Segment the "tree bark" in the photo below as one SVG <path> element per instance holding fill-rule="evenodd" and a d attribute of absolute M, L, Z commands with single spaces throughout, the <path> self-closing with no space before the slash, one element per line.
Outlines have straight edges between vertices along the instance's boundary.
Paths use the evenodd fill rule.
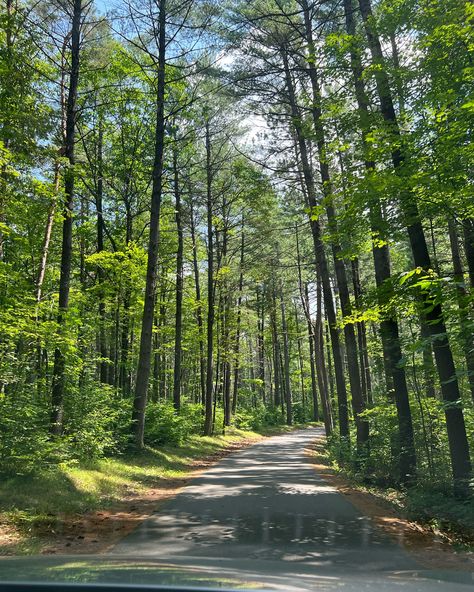
<path fill-rule="evenodd" d="M 322 120 L 320 83 L 315 64 L 316 57 L 309 6 L 307 0 L 302 0 L 306 37 L 308 48 L 308 73 L 310 80 L 312 92 L 312 115 L 320 167 L 320 172 L 326 205 L 326 212 L 332 237 L 331 244 L 341 307 L 343 318 L 350 318 L 352 314 L 352 309 L 346 271 L 338 236 L 337 218 L 332 196 L 333 190 L 328 161 L 326 140 L 324 126 Z M 359 451 L 363 449 L 369 438 L 369 423 L 360 417 L 366 406 L 361 387 L 361 381 L 358 358 L 357 344 L 353 322 L 344 323 L 344 332 L 350 387 L 357 434 L 357 443 Z"/>
<path fill-rule="evenodd" d="M 182 311 L 184 278 L 183 273 L 183 258 L 184 242 L 182 220 L 181 191 L 179 186 L 178 156 L 175 148 L 173 155 L 174 183 L 175 207 L 175 217 L 178 242 L 176 260 L 176 294 L 175 299 L 176 303 L 175 312 L 175 332 L 174 355 L 173 392 L 173 403 L 175 410 L 179 412 L 181 403 L 181 376 L 182 354 Z"/>
<path fill-rule="evenodd" d="M 280 347 L 278 338 L 277 317 L 276 295 L 274 283 L 272 284 L 272 305 L 270 318 L 271 324 L 273 348 L 274 383 L 274 401 L 276 409 L 280 407 L 282 399 L 282 386 L 280 378 L 281 377 L 280 368 Z"/>
<path fill-rule="evenodd" d="M 205 405 L 206 387 L 206 368 L 204 350 L 204 337 L 203 324 L 202 305 L 200 284 L 199 269 L 197 255 L 197 246 L 195 230 L 195 225 L 193 205 L 191 200 L 191 234 L 193 254 L 193 265 L 195 285 L 196 301 L 197 303 L 196 316 L 198 328 L 200 361 L 200 392 L 201 402 L 203 406 Z"/>
<path fill-rule="evenodd" d="M 265 290 L 263 285 L 259 285 L 257 288 L 257 339 L 258 361 L 258 371 L 257 375 L 260 382 L 259 389 L 262 396 L 262 401 L 265 402 L 265 360 L 264 337 L 264 320 L 265 316 L 264 303 L 264 298 Z"/>
<path fill-rule="evenodd" d="M 66 107 L 66 128 L 64 154 L 68 162 L 68 167 L 65 172 L 65 179 L 63 212 L 62 241 L 58 317 L 59 333 L 63 332 L 69 305 L 69 299 L 71 275 L 73 217 L 75 176 L 74 166 L 75 162 L 75 138 L 77 111 L 77 97 L 80 69 L 80 46 L 81 24 L 83 9 L 82 0 L 74 0 L 71 28 L 71 67 L 69 79 L 69 86 Z M 63 411 L 66 382 L 66 358 L 61 346 L 57 346 L 55 350 L 52 387 L 50 430 L 53 435 L 61 435 L 63 428 Z"/>
<path fill-rule="evenodd" d="M 349 438 L 349 423 L 347 403 L 347 394 L 344 374 L 343 359 L 340 340 L 335 311 L 328 267 L 320 226 L 316 216 L 310 215 L 310 221 L 316 259 L 322 281 L 324 301 L 330 328 L 331 342 L 334 362 L 338 403 L 339 426 L 340 436 L 344 438 Z M 316 194 L 314 180 L 307 151 L 306 143 L 301 128 L 301 117 L 297 106 L 286 51 L 283 47 L 281 53 L 284 66 L 290 106 L 296 133 L 302 165 L 302 170 L 311 211 L 317 207 Z"/>
<path fill-rule="evenodd" d="M 144 445 L 145 413 L 151 364 L 152 344 L 152 335 L 155 299 L 159 242 L 159 226 L 163 184 L 163 166 L 165 123 L 164 112 L 165 90 L 166 38 L 166 0 L 159 0 L 158 60 L 156 107 L 155 151 L 153 168 L 150 222 L 145 292 L 138 364 L 132 419 L 135 446 L 142 449 Z"/>
<path fill-rule="evenodd" d="M 234 348 L 234 371 L 232 405 L 232 414 L 235 414 L 237 406 L 240 372 L 240 348 L 241 326 L 241 313 L 242 301 L 243 279 L 243 272 L 245 248 L 244 219 L 242 220 L 240 255 L 240 261 L 239 268 L 240 268 L 238 289 L 237 310 L 236 332 Z"/>
<path fill-rule="evenodd" d="M 289 342 L 288 329 L 286 317 L 286 310 L 282 286 L 280 285 L 279 290 L 281 317 L 282 323 L 283 345 L 284 369 L 283 375 L 285 391 L 286 417 L 286 421 L 287 425 L 292 425 L 293 421 L 292 404 L 291 379 L 290 374 L 290 365 Z"/>
<path fill-rule="evenodd" d="M 207 276 L 208 280 L 207 285 L 208 289 L 207 326 L 207 348 L 206 371 L 205 415 L 204 430 L 204 435 L 211 435 L 213 428 L 213 365 L 214 319 L 215 315 L 214 308 L 214 248 L 213 207 L 212 184 L 213 179 L 212 166 L 211 144 L 209 122 L 206 120 L 205 131 L 206 153 L 206 194 L 207 216 L 208 265 Z"/>
<path fill-rule="evenodd" d="M 96 223 L 97 229 L 97 253 L 104 251 L 104 232 L 103 209 L 103 127 L 102 118 L 100 118 L 99 123 L 97 147 L 97 171 L 96 194 L 96 211 L 97 219 Z M 102 267 L 98 265 L 99 300 L 98 308 L 99 314 L 99 344 L 100 362 L 99 367 L 101 383 L 106 383 L 108 372 L 107 354 L 106 331 L 106 310 L 103 286 L 104 280 L 104 275 Z"/>

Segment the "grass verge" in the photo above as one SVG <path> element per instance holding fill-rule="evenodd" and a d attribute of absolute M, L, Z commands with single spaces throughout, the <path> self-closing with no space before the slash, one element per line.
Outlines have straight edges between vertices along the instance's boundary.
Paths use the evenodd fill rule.
<path fill-rule="evenodd" d="M 263 429 L 261 433 L 244 431 L 233 428 L 228 429 L 226 435 L 217 435 L 210 437 L 192 436 L 181 446 L 163 446 L 158 449 L 147 448 L 141 453 L 125 454 L 89 463 L 83 462 L 74 466 L 62 465 L 36 473 L 5 478 L 0 481 L 0 555 L 47 553 L 94 553 L 103 551 L 130 531 L 142 520 L 155 511 L 161 502 L 171 497 L 198 472 L 228 452 L 252 443 L 264 437 L 292 431 L 296 426 Z"/>

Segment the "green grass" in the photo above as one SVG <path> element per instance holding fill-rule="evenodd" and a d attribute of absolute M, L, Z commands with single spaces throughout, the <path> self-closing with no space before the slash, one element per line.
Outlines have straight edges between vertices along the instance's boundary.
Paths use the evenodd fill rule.
<path fill-rule="evenodd" d="M 75 466 L 65 464 L 36 473 L 5 478 L 0 481 L 0 530 L 2 524 L 15 527 L 21 532 L 23 540 L 19 543 L 18 552 L 34 552 L 36 547 L 31 535 L 35 528 L 44 524 L 53 523 L 59 515 L 82 514 L 91 511 L 108 508 L 131 494 L 143 492 L 159 483 L 164 486 L 166 480 L 183 478 L 193 470 L 193 461 L 207 458 L 223 450 L 233 443 L 248 439 L 259 439 L 259 434 L 232 429 L 224 436 L 220 435 L 210 437 L 192 436 L 181 446 L 164 446 L 159 449 L 148 448 L 139 453 L 122 455 L 101 460 L 91 463 L 81 463 Z"/>
<path fill-rule="evenodd" d="M 260 433 L 239 430 L 234 428 L 228 429 L 226 435 L 217 435 L 210 437 L 193 435 L 181 446 L 163 446 L 158 449 L 146 448 L 143 452 L 106 458 L 92 463 L 81 463 L 77 465 L 60 465 L 56 468 L 36 473 L 5 478 L 0 481 L 0 518 L 16 516 L 16 522 L 34 521 L 50 515 L 80 513 L 106 507 L 121 499 L 126 495 L 142 491 L 156 484 L 158 480 L 183 478 L 193 469 L 192 462 L 212 455 L 243 439 L 258 439 L 263 436 L 269 436 L 289 432 L 300 426 L 277 426 L 263 429 Z"/>
<path fill-rule="evenodd" d="M 195 467 L 192 462 L 208 458 L 234 444 L 244 440 L 257 440 L 263 437 L 286 433 L 305 425 L 275 426 L 260 429 L 259 433 L 231 428 L 226 430 L 226 434 L 207 437 L 193 435 L 181 446 L 166 445 L 156 449 L 148 448 L 138 453 L 123 454 L 89 463 L 82 462 L 75 465 L 65 464 L 25 475 L 0 478 L 0 553 L 31 554 L 39 552 L 42 547 L 37 532 L 54 529 L 56 524 L 65 516 L 83 515 L 89 512 L 111 509 L 130 495 L 144 493 L 153 486 L 166 487 L 166 481 L 174 488 L 177 479 L 184 479 Z M 7 529 L 15 531 L 15 542 L 1 546 L 2 534 Z"/>

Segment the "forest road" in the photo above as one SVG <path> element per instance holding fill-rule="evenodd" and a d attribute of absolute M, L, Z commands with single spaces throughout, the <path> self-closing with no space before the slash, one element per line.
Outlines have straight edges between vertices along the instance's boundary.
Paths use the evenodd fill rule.
<path fill-rule="evenodd" d="M 289 575 L 296 570 L 300 577 L 304 572 L 332 573 L 341 571 L 366 574 L 370 572 L 417 570 L 417 564 L 396 542 L 377 529 L 368 517 L 361 515 L 349 501 L 318 474 L 305 451 L 322 432 L 322 428 L 307 428 L 264 440 L 226 457 L 193 481 L 175 497 L 164 504 L 158 513 L 146 520 L 111 551 L 116 555 L 132 555 L 189 567 L 193 565 L 214 568 L 227 566 L 232 569 Z"/>

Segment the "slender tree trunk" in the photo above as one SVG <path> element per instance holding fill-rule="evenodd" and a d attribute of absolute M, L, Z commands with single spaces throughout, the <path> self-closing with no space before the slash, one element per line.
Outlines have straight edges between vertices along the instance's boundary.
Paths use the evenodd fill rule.
<path fill-rule="evenodd" d="M 214 291 L 214 243 L 212 182 L 213 178 L 212 169 L 210 132 L 209 127 L 209 122 L 206 122 L 206 174 L 207 196 L 206 202 L 207 206 L 207 229 L 208 251 L 208 299 L 207 322 L 207 349 L 206 372 L 205 416 L 204 431 L 204 435 L 211 435 L 213 430 L 213 357 L 214 335 L 214 300 L 215 296 Z"/>
<path fill-rule="evenodd" d="M 304 365 L 302 351 L 300 329 L 298 313 L 298 309 L 296 299 L 294 302 L 295 321 L 297 340 L 297 344 L 299 367 L 300 378 L 301 392 L 302 408 L 303 414 L 303 421 L 306 421 L 306 395 L 305 391 L 304 370 Z"/>
<path fill-rule="evenodd" d="M 276 296 L 274 284 L 273 283 L 272 294 L 272 306 L 270 319 L 271 323 L 273 350 L 274 381 L 275 386 L 274 389 L 274 400 L 276 409 L 280 407 L 282 399 L 282 387 L 280 377 L 280 349 L 278 337 L 277 321 Z"/>
<path fill-rule="evenodd" d="M 308 284 L 303 282 L 301 266 L 301 257 L 299 239 L 298 224 L 295 224 L 296 252 L 297 258 L 298 280 L 300 297 L 307 325 L 310 359 L 311 383 L 311 391 L 313 407 L 313 420 L 318 421 L 319 417 L 318 392 L 315 359 L 315 343 L 313 333 L 313 325 L 311 317 L 309 295 Z M 328 435 L 327 429 L 325 434 Z"/>
<path fill-rule="evenodd" d="M 167 315 L 166 296 L 165 276 L 166 272 L 165 268 L 163 266 L 162 273 L 162 287 L 160 293 L 159 309 L 157 327 L 157 333 L 158 355 L 157 359 L 158 369 L 158 390 L 159 398 L 163 400 L 167 400 L 166 357 L 166 344 L 165 340 Z"/>
<path fill-rule="evenodd" d="M 283 345 L 284 367 L 283 375 L 285 391 L 286 415 L 286 419 L 287 425 L 292 425 L 293 421 L 292 406 L 291 378 L 290 375 L 290 365 L 289 342 L 288 329 L 286 317 L 286 310 L 282 286 L 280 285 L 279 290 L 281 317 L 282 323 Z"/>
<path fill-rule="evenodd" d="M 156 108 L 155 151 L 153 170 L 151 204 L 150 223 L 145 292 L 137 375 L 132 417 L 135 446 L 142 449 L 144 445 L 145 411 L 151 363 L 152 345 L 152 335 L 154 312 L 159 242 L 159 225 L 163 183 L 163 164 L 165 129 L 164 107 L 165 91 L 166 36 L 165 32 L 166 22 L 166 0 L 159 0 L 158 62 Z"/>
<path fill-rule="evenodd" d="M 60 176 L 59 163 L 55 163 L 55 167 L 54 178 L 55 196 L 52 201 L 48 213 L 44 236 L 41 256 L 36 285 L 36 302 L 39 304 L 42 298 L 42 291 L 46 270 L 54 222 L 54 219 L 56 211 L 56 196 L 59 192 L 60 180 Z"/>
<path fill-rule="evenodd" d="M 323 285 L 324 301 L 329 323 L 337 389 L 339 424 L 340 435 L 344 438 L 349 438 L 349 423 L 347 403 L 347 394 L 344 374 L 343 359 L 339 332 L 338 328 L 328 267 L 319 221 L 314 216 L 310 216 L 310 221 L 316 259 Z M 317 209 L 316 191 L 306 144 L 301 127 L 301 118 L 297 105 L 286 52 L 284 47 L 281 52 L 285 73 L 290 105 L 301 158 L 303 176 L 307 191 L 308 201 L 311 209 Z"/>
<path fill-rule="evenodd" d="M 369 360 L 367 346 L 367 334 L 366 325 L 364 321 L 357 322 L 357 332 L 359 355 L 359 360 L 361 375 L 362 392 L 366 403 L 372 403 L 372 384 Z M 359 261 L 357 257 L 351 260 L 354 296 L 356 305 L 360 309 L 362 296 L 362 291 L 360 279 Z"/>
<path fill-rule="evenodd" d="M 240 253 L 240 263 L 239 267 L 240 269 L 238 290 L 236 332 L 234 350 L 234 377 L 232 403 L 232 414 L 235 414 L 237 406 L 239 384 L 240 372 L 240 348 L 241 326 L 241 314 L 243 282 L 243 272 L 244 260 L 245 246 L 244 223 L 244 219 L 242 219 L 242 229 Z"/>
<path fill-rule="evenodd" d="M 307 312 L 306 316 L 310 356 L 311 383 L 311 387 L 313 406 L 313 420 L 318 422 L 319 418 L 318 391 L 318 379 L 316 371 L 316 350 L 315 329 L 311 318 L 309 302 L 309 295 L 308 284 L 306 283 L 304 287 L 304 295 L 305 303 L 304 308 Z M 323 409 L 322 411 L 326 430 L 326 435 L 329 435 L 331 431 L 331 425 L 324 405 L 322 405 Z M 321 401 L 322 402 L 324 396 L 321 391 L 322 381 L 320 385 Z"/>
<path fill-rule="evenodd" d="M 96 192 L 97 236 L 97 252 L 101 253 L 104 249 L 103 195 L 103 129 L 102 118 L 99 122 L 97 149 L 97 173 Z M 104 281 L 104 275 L 102 267 L 99 264 L 98 268 L 99 298 L 98 311 L 99 309 L 99 344 L 100 362 L 99 366 L 100 372 L 100 383 L 107 383 L 108 368 L 107 357 L 106 328 L 106 310 L 103 285 Z"/>
<path fill-rule="evenodd" d="M 224 414 L 224 428 L 230 426 L 231 420 L 230 381 L 231 375 L 230 358 L 231 354 L 230 347 L 230 296 L 227 278 L 225 275 L 222 282 L 222 357 L 222 390 Z M 222 245 L 221 263 L 220 267 L 228 265 L 227 257 L 228 255 L 228 227 L 229 209 L 225 195 L 222 206 L 222 215 L 224 226 L 223 230 Z"/>
<path fill-rule="evenodd" d="M 195 285 L 196 299 L 197 304 L 196 315 L 198 328 L 200 361 L 200 388 L 201 402 L 203 406 L 205 405 L 206 389 L 206 368 L 204 350 L 204 339 L 203 322 L 202 305 L 200 284 L 199 269 L 197 255 L 197 247 L 195 231 L 195 224 L 193 207 L 191 198 L 191 234 L 193 253 L 193 265 Z"/>
<path fill-rule="evenodd" d="M 324 346 L 322 307 L 322 283 L 318 272 L 316 284 L 316 319 L 313 328 L 315 349 L 316 367 L 319 390 L 323 409 L 323 416 L 325 424 L 325 429 L 327 434 L 331 433 L 333 429 L 332 407 L 331 403 L 332 387 L 330 391 L 328 375 L 325 361 Z"/>
<path fill-rule="evenodd" d="M 308 49 L 308 72 L 311 84 L 312 94 L 312 114 L 320 167 L 320 172 L 326 204 L 326 210 L 329 226 L 333 237 L 331 244 L 341 307 L 343 317 L 352 317 L 352 311 L 346 271 L 340 244 L 336 239 L 338 235 L 337 218 L 332 196 L 333 190 L 329 167 L 324 126 L 322 120 L 320 83 L 315 65 L 316 57 L 309 6 L 307 0 L 302 0 L 303 11 Z M 361 379 L 358 358 L 357 343 L 353 322 L 344 324 L 345 342 L 350 386 L 352 397 L 352 405 L 356 424 L 358 449 L 362 449 L 368 440 L 369 434 L 369 425 L 367 421 L 359 417 L 366 407 L 361 386 Z"/>
<path fill-rule="evenodd" d="M 129 366 L 130 336 L 129 337 L 130 327 L 130 318 L 131 292 L 130 279 L 126 278 L 125 282 L 122 309 L 122 317 L 120 343 L 119 382 L 120 387 L 124 396 L 128 396 L 132 388 L 132 378 Z M 133 218 L 128 196 L 128 187 L 129 183 L 127 181 L 125 195 L 127 196 L 124 200 L 125 204 L 126 218 L 126 231 L 125 242 L 128 249 L 133 236 Z"/>
<path fill-rule="evenodd" d="M 260 387 L 259 389 L 262 396 L 262 401 L 265 402 L 265 360 L 264 337 L 264 319 L 265 315 L 264 298 L 265 291 L 264 286 L 257 286 L 257 318 L 258 322 L 257 327 L 257 341 L 258 363 L 258 371 L 257 375 L 260 382 Z"/>
<path fill-rule="evenodd" d="M 176 149 L 173 154 L 174 182 L 175 206 L 175 217 L 177 230 L 178 242 L 176 261 L 176 299 L 175 322 L 174 364 L 173 385 L 173 404 L 176 411 L 180 411 L 181 399 L 181 375 L 182 353 L 182 319 L 183 285 L 184 281 L 183 270 L 183 256 L 184 244 L 182 220 L 181 194 L 179 184 L 177 154 Z"/>
<path fill-rule="evenodd" d="M 82 0 L 74 0 L 71 33 L 71 65 L 68 94 L 66 108 L 66 128 L 64 154 L 68 162 L 68 166 L 65 172 L 65 178 L 63 216 L 62 241 L 58 320 L 59 332 L 63 332 L 69 305 L 69 298 L 71 274 L 73 218 L 75 174 L 74 168 L 75 162 L 75 132 L 77 112 L 77 95 L 79 78 L 81 21 L 83 9 Z M 65 354 L 59 345 L 55 350 L 52 387 L 50 430 L 53 435 L 61 435 L 63 428 L 63 411 L 66 382 L 66 361 Z"/>
<path fill-rule="evenodd" d="M 452 258 L 453 265 L 454 279 L 457 285 L 457 290 L 461 338 L 464 355 L 466 362 L 466 368 L 468 376 L 468 382 L 472 398 L 474 399 L 474 337 L 469 325 L 470 324 L 469 311 L 467 307 L 467 294 L 464 285 L 464 272 L 460 252 L 458 236 L 455 221 L 449 217 L 448 222 L 449 234 Z"/>

